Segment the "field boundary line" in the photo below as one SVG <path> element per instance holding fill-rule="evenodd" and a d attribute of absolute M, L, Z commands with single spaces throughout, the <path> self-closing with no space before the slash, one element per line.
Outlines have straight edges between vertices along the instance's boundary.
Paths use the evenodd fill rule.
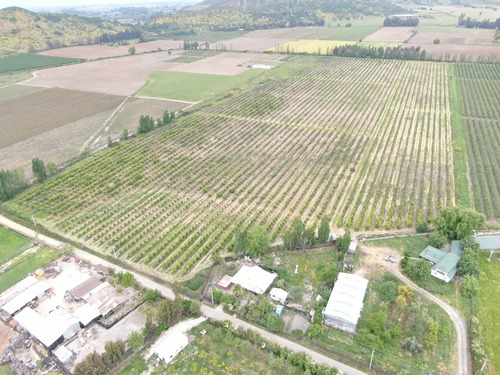
<path fill-rule="evenodd" d="M 92 140 L 101 132 L 105 129 L 107 125 L 110 121 L 116 114 L 124 105 L 128 100 L 131 96 L 127 96 L 106 120 L 100 128 L 93 134 L 91 136 L 84 144 L 80 149 L 80 153 L 84 151 L 89 145 Z"/>
<path fill-rule="evenodd" d="M 169 101 L 183 103 L 194 105 L 199 103 L 200 102 L 196 102 L 180 100 L 164 98 L 151 97 L 143 96 L 132 96 L 134 97 L 143 99 L 156 100 Z"/>

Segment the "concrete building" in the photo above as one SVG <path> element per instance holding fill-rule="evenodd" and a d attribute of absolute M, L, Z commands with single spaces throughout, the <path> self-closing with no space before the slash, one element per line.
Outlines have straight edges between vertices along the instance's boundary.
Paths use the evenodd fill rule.
<path fill-rule="evenodd" d="M 167 364 L 171 362 L 188 344 L 188 337 L 182 333 L 178 331 L 173 331 L 164 337 L 161 341 L 157 343 L 153 349 L 154 353 Z"/>
<path fill-rule="evenodd" d="M 334 286 L 326 307 L 323 313 L 323 323 L 346 332 L 355 334 L 356 330 L 356 326 L 361 314 L 363 307 L 363 302 L 368 283 L 368 280 L 353 274 L 343 273 L 339 273 L 338 278 Z"/>
<path fill-rule="evenodd" d="M 288 293 L 284 290 L 279 288 L 272 288 L 269 293 L 270 297 L 270 298 L 283 304 L 285 304 L 286 301 L 288 297 Z"/>
<path fill-rule="evenodd" d="M 458 264 L 462 256 L 462 245 L 460 241 L 452 241 L 450 251 L 449 253 L 431 246 L 426 247 L 419 255 L 433 264 L 431 271 L 431 275 L 448 283 L 454 277 L 457 272 Z"/>
<path fill-rule="evenodd" d="M 240 284 L 243 288 L 256 294 L 261 294 L 265 293 L 272 283 L 277 276 L 277 274 L 268 272 L 257 266 L 251 267 L 243 265 L 239 271 L 232 278 L 232 284 Z"/>
<path fill-rule="evenodd" d="M 352 253 L 351 254 L 355 253 L 355 252 L 357 248 L 357 243 L 355 241 L 351 241 L 348 249 L 348 253 Z"/>

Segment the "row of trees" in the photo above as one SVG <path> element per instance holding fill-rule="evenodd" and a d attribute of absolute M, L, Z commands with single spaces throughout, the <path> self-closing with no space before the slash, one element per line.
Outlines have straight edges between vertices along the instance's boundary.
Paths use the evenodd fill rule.
<path fill-rule="evenodd" d="M 235 232 L 235 239 L 233 247 L 234 252 L 239 255 L 246 254 L 252 257 L 256 257 L 268 250 L 270 245 L 270 239 L 265 227 L 260 225 L 256 225 L 249 228 L 241 229 L 237 228 Z"/>
<path fill-rule="evenodd" d="M 314 246 L 318 243 L 322 244 L 327 242 L 329 240 L 330 232 L 330 217 L 324 216 L 321 221 L 316 236 L 317 222 L 315 221 L 307 228 L 299 217 L 294 218 L 290 226 L 285 231 L 283 235 L 283 245 L 284 249 L 289 250 Z"/>
<path fill-rule="evenodd" d="M 343 46 L 337 46 L 332 49 L 327 50 L 327 55 L 340 56 L 340 57 L 373 58 L 385 59 L 406 60 L 424 61 L 435 60 L 434 55 L 428 54 L 425 50 L 421 50 L 420 47 L 385 47 L 381 46 L 375 47 L 356 45 L 345 45 Z"/>
<path fill-rule="evenodd" d="M 395 16 L 391 17 L 385 18 L 383 25 L 387 27 L 415 27 L 418 25 L 419 21 L 418 16 L 410 17 L 398 17 Z"/>
<path fill-rule="evenodd" d="M 94 352 L 88 355 L 81 363 L 77 364 L 74 371 L 74 375 L 103 375 L 108 373 L 124 356 L 126 348 L 126 343 L 121 340 L 118 340 L 105 343 L 105 352 L 101 354 Z"/>
<path fill-rule="evenodd" d="M 153 117 L 148 115 L 141 115 L 139 121 L 139 126 L 137 132 L 139 134 L 144 134 L 149 132 L 155 128 L 155 126 L 158 128 L 170 123 L 175 119 L 175 112 L 166 110 L 163 115 L 163 116 L 155 121 Z M 128 131 L 127 136 L 128 138 Z"/>
<path fill-rule="evenodd" d="M 490 21 L 489 19 L 477 20 L 471 19 L 471 17 L 469 17 L 465 18 L 465 14 L 463 13 L 459 16 L 458 22 L 458 26 L 469 28 L 493 29 L 499 29 L 500 27 L 500 18 L 498 18 L 494 21 Z"/>

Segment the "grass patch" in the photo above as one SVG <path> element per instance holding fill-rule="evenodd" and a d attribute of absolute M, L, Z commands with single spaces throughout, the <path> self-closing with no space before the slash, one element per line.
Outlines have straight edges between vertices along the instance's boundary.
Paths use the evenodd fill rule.
<path fill-rule="evenodd" d="M 30 78 L 31 78 L 31 73 L 27 72 L 15 72 L 13 73 L 8 73 L 0 74 L 0 87 L 10 85 L 16 83 L 25 81 Z"/>
<path fill-rule="evenodd" d="M 170 60 L 168 60 L 169 62 L 180 63 L 190 63 L 204 59 L 210 57 L 217 55 L 221 53 L 220 51 L 210 51 L 194 50 L 190 50 L 182 53 L 180 56 Z"/>
<path fill-rule="evenodd" d="M 480 303 L 477 309 L 477 315 L 482 325 L 484 341 L 488 356 L 489 362 L 487 366 L 487 374 L 496 374 L 500 373 L 500 340 L 500 313 L 498 307 L 498 302 L 500 298 L 500 254 L 496 254 L 492 257 L 491 262 L 486 262 L 490 253 L 484 253 L 481 257 L 481 272 L 479 280 L 480 286 L 480 296 L 479 294 Z"/>
<path fill-rule="evenodd" d="M 148 79 L 148 83 L 144 88 L 139 91 L 138 95 L 143 96 L 156 97 L 196 102 L 206 99 L 240 84 L 262 73 L 263 69 L 252 69 L 234 76 L 227 76 L 179 72 L 161 71 L 151 73 Z"/>
<path fill-rule="evenodd" d="M 8 366 L 0 366 L 0 375 L 14 375 L 14 374 L 10 369 Z"/>
<path fill-rule="evenodd" d="M 460 107 L 457 83 L 457 77 L 454 64 L 449 64 L 449 87 L 450 93 L 452 134 L 455 148 L 454 154 L 455 156 L 454 160 L 455 196 L 459 204 L 469 207 L 472 207 L 471 193 L 468 178 L 467 158 L 465 145 L 464 132 L 461 114 L 462 112 Z"/>
<path fill-rule="evenodd" d="M 140 374 L 147 370 L 148 366 L 145 360 L 140 356 L 142 355 L 136 355 L 129 365 L 124 368 L 121 372 L 118 373 L 121 375 L 129 375 Z"/>
<path fill-rule="evenodd" d="M 421 251 L 425 249 L 429 244 L 429 240 L 424 236 L 412 236 L 406 237 L 375 240 L 365 242 L 366 246 L 370 247 L 386 247 L 394 249 L 402 256 L 405 250 L 409 250 L 412 257 L 418 257 Z"/>
<path fill-rule="evenodd" d="M 41 69 L 85 61 L 80 59 L 57 57 L 34 54 L 21 54 L 19 55 L 14 55 L 0 58 L 0 73 L 30 70 Z"/>
<path fill-rule="evenodd" d="M 373 26 L 369 27 L 347 27 L 331 34 L 321 39 L 326 40 L 331 40 L 352 41 L 356 41 L 361 40 L 375 31 L 378 30 L 378 27 Z"/>
<path fill-rule="evenodd" d="M 275 52 L 300 53 L 324 55 L 329 53 L 328 52 L 336 47 L 355 44 L 355 41 L 321 40 L 307 40 L 303 39 L 281 44 L 266 51 Z"/>
<path fill-rule="evenodd" d="M 31 240 L 16 233 L 5 228 L 0 226 L 0 265 L 1 265 L 19 254 L 30 247 L 32 244 Z"/>
<path fill-rule="evenodd" d="M 31 253 L 24 256 L 17 262 L 14 264 L 6 271 L 0 275 L 0 292 L 4 291 L 24 278 L 30 273 L 58 258 L 58 252 L 51 248 L 40 248 L 35 253 Z"/>

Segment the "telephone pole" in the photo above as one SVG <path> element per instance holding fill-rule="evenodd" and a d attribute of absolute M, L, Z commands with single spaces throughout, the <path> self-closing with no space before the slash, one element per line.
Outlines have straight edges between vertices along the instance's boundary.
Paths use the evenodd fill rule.
<path fill-rule="evenodd" d="M 372 365 L 373 358 L 375 351 L 376 350 L 372 349 L 371 357 L 369 366 L 369 370 L 371 369 Z"/>

